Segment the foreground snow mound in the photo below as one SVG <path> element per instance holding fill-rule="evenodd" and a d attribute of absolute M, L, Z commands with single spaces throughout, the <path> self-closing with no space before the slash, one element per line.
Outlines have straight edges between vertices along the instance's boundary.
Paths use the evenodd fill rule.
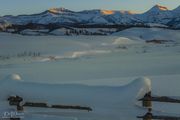
<path fill-rule="evenodd" d="M 150 79 L 146 77 L 141 77 L 143 78 L 139 78 L 133 81 L 135 86 L 135 84 L 139 84 L 139 86 L 142 86 L 139 91 L 136 97 L 138 98 L 136 99 L 139 99 L 143 97 L 144 97 L 145 94 L 151 91 L 151 80 Z"/>
<path fill-rule="evenodd" d="M 23 97 L 24 101 L 39 102 L 47 102 L 47 104 L 73 105 L 88 106 L 94 110 L 91 112 L 86 112 L 82 111 L 74 110 L 61 110 L 61 111 L 53 109 L 50 114 L 59 111 L 58 115 L 71 117 L 75 117 L 79 119 L 93 119 L 95 118 L 101 120 L 101 119 L 106 120 L 110 120 L 125 119 L 128 115 L 130 120 L 135 120 L 137 115 L 141 109 L 135 108 L 135 102 L 137 101 L 137 97 L 140 97 L 151 90 L 151 84 L 150 79 L 146 78 L 140 78 L 135 80 L 127 85 L 123 86 L 90 86 L 78 84 L 51 84 L 33 83 L 29 83 L 22 81 L 13 80 L 7 76 L 5 79 L 0 81 L 0 101 L 7 103 L 7 97 L 11 95 L 18 95 Z M 25 111 L 30 112 L 38 111 L 37 107 L 33 109 L 25 109 Z M 49 109 L 41 109 L 42 113 L 51 110 Z M 11 107 L 7 104 L 7 109 Z M 14 75 L 16 79 L 19 76 Z M 76 111 L 76 115 L 74 112 Z"/>
<path fill-rule="evenodd" d="M 14 74 L 7 76 L 6 80 L 7 79 L 12 80 L 22 80 L 20 75 L 18 74 Z"/>

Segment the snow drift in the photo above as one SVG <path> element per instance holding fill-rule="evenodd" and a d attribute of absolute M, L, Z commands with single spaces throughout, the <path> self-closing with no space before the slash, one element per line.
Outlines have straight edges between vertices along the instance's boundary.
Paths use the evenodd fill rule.
<path fill-rule="evenodd" d="M 44 111 L 45 112 L 51 115 L 58 111 L 58 115 L 63 116 L 74 117 L 80 119 L 94 119 L 113 120 L 122 119 L 128 116 L 133 120 L 136 119 L 136 115 L 139 113 L 135 104 L 138 98 L 142 97 L 143 95 L 151 90 L 151 83 L 150 79 L 146 78 L 141 78 L 137 79 L 130 83 L 124 86 L 90 86 L 79 84 L 50 84 L 34 83 L 30 83 L 22 81 L 19 81 L 20 77 L 19 75 L 13 75 L 6 78 L 0 81 L 0 101 L 4 103 L 6 108 L 12 108 L 8 104 L 7 100 L 8 96 L 13 95 L 18 95 L 24 98 L 24 101 L 41 102 L 45 102 L 49 104 L 73 105 L 89 106 L 94 110 L 91 112 L 87 112 L 75 110 L 62 110 L 40 109 L 42 115 Z M 35 108 L 31 109 L 29 108 L 25 108 L 25 113 L 29 114 L 33 111 L 34 112 L 40 110 Z M 125 112 L 128 110 L 130 112 Z"/>
<path fill-rule="evenodd" d="M 127 45 L 134 44 L 138 43 L 138 42 L 125 37 L 120 37 L 116 39 L 115 39 L 113 43 L 111 44 L 116 45 Z"/>

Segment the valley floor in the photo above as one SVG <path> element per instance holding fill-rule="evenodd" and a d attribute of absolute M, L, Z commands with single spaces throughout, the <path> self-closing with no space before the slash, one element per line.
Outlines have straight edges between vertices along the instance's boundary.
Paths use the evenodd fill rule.
<path fill-rule="evenodd" d="M 117 97 L 118 93 L 116 90 L 108 91 L 108 88 L 103 88 L 113 99 L 119 99 L 119 101 L 114 101 L 109 98 L 105 100 L 107 96 L 102 92 L 97 93 L 92 103 L 87 101 L 88 104 L 98 106 L 95 112 L 91 113 L 89 119 L 106 119 L 103 117 L 110 109 L 112 114 L 108 117 L 105 118 L 115 120 L 116 118 L 124 120 L 135 120 L 137 115 L 146 113 L 146 110 L 136 106 L 136 96 L 139 90 L 145 83 L 139 85 L 140 82 L 135 83 L 132 81 L 140 77 L 146 77 L 152 80 L 152 91 L 154 95 L 176 96 L 180 96 L 179 80 L 180 76 L 180 31 L 176 30 L 171 30 L 156 28 L 132 28 L 120 32 L 110 36 L 24 36 L 5 33 L 0 33 L 0 82 L 4 80 L 9 74 L 19 74 L 24 82 L 19 84 L 33 83 L 36 86 L 46 84 L 52 84 L 61 85 L 59 90 L 64 92 L 60 92 L 59 94 L 63 96 L 64 94 L 68 99 L 75 95 L 66 96 L 67 89 L 63 88 L 62 86 L 67 84 L 74 85 L 89 85 L 85 87 L 80 87 L 77 93 L 79 97 L 86 96 L 88 99 L 94 93 L 93 88 L 94 87 L 98 90 L 103 90 L 102 86 L 110 87 L 114 88 L 119 87 L 129 89 L 123 93 L 123 89 L 119 89 L 119 97 Z M 180 109 L 180 105 L 154 103 L 153 108 L 155 113 L 164 114 L 180 115 L 178 112 Z M 88 113 L 70 113 L 71 117 L 66 119 L 85 119 Z M 112 104 L 108 107 L 99 105 L 99 100 L 106 101 L 104 104 Z M 152 40 L 163 40 L 165 43 L 146 43 Z M 68 116 L 68 112 L 60 111 L 62 120 L 66 118 L 62 116 Z M 32 119 L 45 118 L 40 115 L 34 115 L 31 117 L 27 117 Z M 53 97 L 60 99 L 60 98 L 56 96 L 58 93 L 54 88 L 55 93 L 49 101 L 53 101 Z M 30 93 L 22 84 L 22 89 L 33 96 L 33 89 Z M 133 99 L 133 103 L 128 106 L 129 102 L 128 98 Z M 47 119 L 56 119 L 56 117 L 50 116 L 46 116 Z M 81 100 L 75 99 L 78 104 L 84 103 Z M 1 105 L 5 102 L 3 96 L 0 97 L 3 102 L 0 101 Z M 43 89 L 39 88 L 38 90 L 45 94 Z M 76 88 L 73 87 L 69 89 L 71 91 Z M 0 89 L 6 89 L 0 85 Z M 12 89 L 16 92 L 16 87 Z M 136 86 L 131 88 L 127 86 Z M 19 83 L 11 83 L 17 85 Z M 125 88 L 121 86 L 127 85 Z M 19 93 L 21 90 L 17 88 Z M 83 93 L 84 89 L 87 93 Z M 125 94 L 129 94 L 129 98 Z M 23 96 L 26 93 L 22 93 Z M 101 96 L 101 100 L 98 96 Z"/>

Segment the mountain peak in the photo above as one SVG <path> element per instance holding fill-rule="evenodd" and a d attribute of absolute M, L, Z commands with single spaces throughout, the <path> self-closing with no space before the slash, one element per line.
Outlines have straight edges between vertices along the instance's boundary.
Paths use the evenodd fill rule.
<path fill-rule="evenodd" d="M 57 14 L 68 12 L 73 12 L 65 8 L 61 7 L 59 8 L 51 8 L 47 11 L 49 12 Z"/>
<path fill-rule="evenodd" d="M 159 5 L 156 5 L 150 9 L 153 10 L 158 11 L 156 10 L 161 11 L 165 11 L 169 10 L 167 7 Z"/>
<path fill-rule="evenodd" d="M 101 13 L 105 15 L 110 15 L 115 13 L 115 11 L 111 10 L 101 10 Z"/>
<path fill-rule="evenodd" d="M 158 5 L 153 6 L 149 11 L 148 11 L 143 14 L 149 13 L 147 14 L 160 14 L 158 13 L 169 11 L 167 7 L 162 6 Z"/>

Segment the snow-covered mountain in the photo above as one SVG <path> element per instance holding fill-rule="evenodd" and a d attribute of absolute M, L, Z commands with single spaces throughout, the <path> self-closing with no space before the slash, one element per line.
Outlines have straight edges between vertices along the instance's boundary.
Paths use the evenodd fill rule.
<path fill-rule="evenodd" d="M 156 5 L 146 12 L 141 14 L 137 14 L 129 11 L 125 11 L 105 10 L 98 10 L 100 9 L 94 10 L 86 10 L 77 12 L 73 11 L 63 8 L 52 8 L 41 13 L 37 14 L 28 15 L 10 16 L 6 16 L 0 17 L 0 28 L 1 30 L 8 26 L 15 25 L 23 25 L 32 24 L 45 25 L 54 24 L 60 26 L 69 26 L 69 27 L 73 25 L 77 26 L 78 25 L 134 25 L 132 26 L 139 25 L 148 26 L 152 24 L 156 24 L 156 26 L 161 25 L 159 26 L 164 25 L 173 28 L 180 28 L 180 7 L 177 8 L 173 10 L 170 10 L 164 6 Z"/>
<path fill-rule="evenodd" d="M 67 24 L 89 24 L 113 24 L 128 23 L 132 21 L 133 21 L 132 15 L 130 12 L 126 11 L 119 11 L 101 10 L 89 10 L 77 12 L 71 11 L 67 9 L 63 8 L 53 8 L 39 14 L 29 15 L 11 16 L 4 16 L 3 19 L 8 21 L 13 24 L 23 25 L 26 24 L 30 23 L 45 24 L 53 23 L 62 24 L 66 23 Z"/>
<path fill-rule="evenodd" d="M 135 18 L 142 20 L 144 22 L 152 23 L 156 23 L 167 24 L 174 16 L 172 11 L 168 10 L 168 8 L 162 6 L 156 5 L 153 7 L 148 11 L 142 14 L 137 15 L 137 17 Z"/>

